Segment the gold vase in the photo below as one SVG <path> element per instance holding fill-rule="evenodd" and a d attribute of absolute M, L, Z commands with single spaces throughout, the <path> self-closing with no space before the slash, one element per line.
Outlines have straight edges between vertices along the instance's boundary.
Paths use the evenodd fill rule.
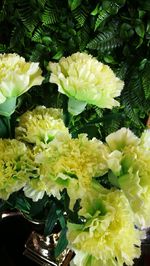
<path fill-rule="evenodd" d="M 20 233 L 19 230 L 23 232 L 25 226 L 30 229 L 28 230 L 26 235 L 24 238 L 24 243 L 23 247 L 22 258 L 25 257 L 32 261 L 37 265 L 48 266 L 69 266 L 70 262 L 74 255 L 72 251 L 68 248 L 66 248 L 56 259 L 54 255 L 54 250 L 58 242 L 58 241 L 60 234 L 59 228 L 56 226 L 54 229 L 53 233 L 47 236 L 43 235 L 44 224 L 38 221 L 32 220 L 27 219 L 21 212 L 9 212 L 1 214 L 1 221 L 3 224 L 7 224 L 9 220 L 9 224 L 15 224 L 15 218 L 18 226 L 18 220 L 19 222 L 19 228 L 15 229 L 18 230 L 18 234 Z M 7 225 L 5 229 L 7 232 Z M 19 245 L 19 243 L 16 244 Z"/>

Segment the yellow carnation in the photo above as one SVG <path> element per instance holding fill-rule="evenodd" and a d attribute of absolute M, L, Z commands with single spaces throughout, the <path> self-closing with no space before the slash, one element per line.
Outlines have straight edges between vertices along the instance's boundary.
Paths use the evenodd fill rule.
<path fill-rule="evenodd" d="M 136 146 L 140 143 L 140 139 L 136 136 L 135 135 L 129 128 L 122 128 L 118 130 L 117 131 L 110 134 L 106 137 L 106 141 L 109 146 L 110 150 L 112 151 L 117 150 L 121 151 L 127 146 Z"/>
<path fill-rule="evenodd" d="M 45 187 L 45 190 L 49 195 L 52 194 L 58 198 L 60 197 L 60 191 L 66 187 L 71 198 L 72 204 L 81 195 L 80 192 L 84 190 L 87 186 L 90 186 L 92 178 L 96 176 L 102 175 L 107 172 L 107 159 L 108 153 L 107 149 L 101 142 L 96 139 L 89 140 L 85 134 L 81 134 L 78 139 L 71 139 L 69 135 L 59 135 L 52 141 L 43 148 L 43 151 L 36 148 L 34 149 L 35 155 L 35 162 L 40 169 L 40 173 L 39 186 L 37 183 L 37 187 Z M 33 188 L 32 182 L 30 181 L 27 186 Z"/>
<path fill-rule="evenodd" d="M 140 146 L 144 148 L 145 150 L 149 150 L 150 152 L 150 129 L 147 129 L 146 131 L 145 129 L 141 136 L 140 141 Z"/>
<path fill-rule="evenodd" d="M 88 140 L 86 134 L 81 134 L 78 138 L 74 139 L 68 138 L 67 136 L 60 141 L 57 137 L 42 154 L 37 155 L 36 160 L 40 162 L 42 160 L 44 164 L 42 165 L 48 165 L 48 171 L 56 177 L 62 174 L 68 176 L 74 176 L 80 180 L 85 186 L 90 184 L 92 177 L 98 176 L 103 174 L 107 172 L 107 148 L 98 140 L 94 138 L 92 140 Z"/>
<path fill-rule="evenodd" d="M 132 208 L 135 214 L 136 222 L 137 225 L 143 228 L 149 227 L 150 225 L 149 212 L 150 214 L 150 166 L 149 168 L 150 160 L 150 151 L 145 150 L 145 148 L 143 148 L 139 145 L 138 147 L 126 147 L 124 150 L 122 161 L 122 169 L 123 169 L 122 173 L 119 178 L 119 184 L 122 189 L 128 198 Z"/>
<path fill-rule="evenodd" d="M 80 101 L 95 105 L 102 108 L 111 108 L 119 105 L 118 101 L 114 100 L 114 96 L 115 97 L 119 96 L 124 84 L 119 78 L 117 78 L 109 66 L 105 65 L 98 61 L 90 55 L 84 53 L 80 53 L 78 52 L 66 58 L 64 57 L 60 59 L 59 63 L 54 63 L 50 62 L 48 67 L 52 72 L 50 78 L 50 82 L 58 84 L 58 89 L 61 93 L 66 94 L 69 98 L 73 98 Z"/>
<path fill-rule="evenodd" d="M 82 266 L 86 265 L 93 266 L 93 265 L 98 266 L 98 265 L 105 266 L 123 266 L 124 264 L 129 265 L 133 265 L 134 258 L 138 258 L 140 255 L 140 233 L 134 226 L 134 218 L 128 201 L 125 196 L 123 192 L 117 190 L 113 191 L 103 192 L 99 191 L 94 189 L 90 191 L 87 190 L 87 194 L 85 196 L 81 201 L 81 206 L 83 206 L 83 211 L 81 208 L 80 214 L 85 216 L 86 221 L 82 224 L 78 224 L 68 223 L 68 230 L 67 237 L 69 241 L 69 244 L 76 254 L 74 261 L 75 265 Z"/>
<path fill-rule="evenodd" d="M 15 54 L 0 54 L 0 104 L 5 102 L 7 98 L 16 97 L 20 96 L 22 94 L 31 88 L 32 86 L 41 84 L 43 80 L 43 78 L 41 75 L 41 71 L 39 67 L 39 63 L 27 62 L 25 62 L 25 59 L 14 53 Z"/>
<path fill-rule="evenodd" d="M 148 130 L 144 131 L 141 138 L 137 138 L 129 129 L 123 128 L 109 135 L 106 139 L 110 149 L 112 151 L 109 156 L 107 161 L 109 170 L 110 168 L 114 175 L 114 178 L 116 174 L 117 182 L 120 187 L 124 192 L 130 203 L 132 209 L 135 215 L 135 223 L 140 227 L 144 228 L 150 226 L 150 221 L 149 217 L 150 209 L 150 166 L 149 168 L 150 161 L 150 146 L 149 142 L 150 138 L 150 131 Z"/>
<path fill-rule="evenodd" d="M 47 143 L 52 140 L 55 136 L 61 133 L 70 135 L 69 134 L 68 130 L 65 126 L 63 120 L 63 114 L 61 109 L 49 108 L 44 107 L 46 106 L 39 106 L 34 109 L 35 110 L 29 111 L 28 111 L 21 116 L 19 118 L 19 126 L 15 129 L 17 139 L 25 141 L 29 143 L 34 143 L 39 144 L 43 142 L 43 143 Z"/>
<path fill-rule="evenodd" d="M 0 139 L 0 191 L 0 198 L 7 200 L 11 193 L 12 193 L 19 190 L 20 189 L 24 186 L 27 180 L 28 176 L 28 171 L 26 167 L 28 163 L 27 154 L 27 150 L 26 145 L 16 140 L 4 139 Z"/>

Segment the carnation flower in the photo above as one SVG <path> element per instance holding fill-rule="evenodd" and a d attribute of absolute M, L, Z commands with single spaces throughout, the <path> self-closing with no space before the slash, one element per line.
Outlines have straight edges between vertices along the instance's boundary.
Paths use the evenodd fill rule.
<path fill-rule="evenodd" d="M 142 228 L 149 227 L 150 225 L 149 215 L 150 211 L 150 199 L 149 195 L 150 191 L 150 170 L 149 166 L 150 162 L 150 151 L 147 151 L 139 146 L 137 147 L 133 147 L 129 149 L 125 149 L 122 161 L 122 167 L 123 171 L 121 177 L 120 175 L 119 182 L 120 186 L 123 190 L 128 198 L 132 208 L 135 214 L 136 220 L 136 224 Z"/>
<path fill-rule="evenodd" d="M 41 70 L 39 67 L 39 63 L 27 62 L 26 63 L 24 58 L 14 53 L 12 54 L 0 54 L 0 114 L 8 116 L 14 111 L 16 102 L 16 97 L 17 97 L 24 93 L 32 87 L 32 86 L 37 85 L 41 85 L 42 82 L 44 78 L 41 75 Z"/>
<path fill-rule="evenodd" d="M 45 186 L 45 190 L 49 195 L 52 194 L 58 198 L 60 198 L 60 192 L 63 188 L 67 188 L 69 194 L 73 203 L 73 200 L 78 198 L 82 189 L 84 189 L 91 184 L 92 177 L 102 175 L 107 172 L 107 159 L 108 154 L 107 147 L 100 142 L 96 139 L 89 140 L 85 134 L 81 134 L 78 139 L 72 139 L 67 135 L 61 135 L 57 137 L 47 145 L 44 149 L 40 151 L 35 149 L 35 162 L 40 169 L 40 186 Z M 33 186 L 30 181 L 27 186 Z"/>
<path fill-rule="evenodd" d="M 87 265 L 96 266 L 100 265 L 107 266 L 123 266 L 124 264 L 129 265 L 133 265 L 133 259 L 140 257 L 140 233 L 134 226 L 134 217 L 132 212 L 128 201 L 123 192 L 118 190 L 112 191 L 112 190 L 103 192 L 104 189 L 92 189 L 91 187 L 81 201 L 81 206 L 83 207 L 79 213 L 83 216 L 84 215 L 86 221 L 82 224 L 75 224 L 68 221 L 68 230 L 67 237 L 69 242 L 69 246 L 74 250 L 76 254 L 74 260 L 75 265 L 82 266 Z"/>
<path fill-rule="evenodd" d="M 25 92 L 30 88 L 35 85 L 41 85 L 42 82 L 44 78 L 41 75 L 41 71 L 39 67 L 39 63 L 27 62 L 25 62 L 25 59 L 16 54 L 1 54 L 0 57 L 0 103 L 3 103 L 8 98 L 19 96 Z"/>
<path fill-rule="evenodd" d="M 1 150 L 0 157 L 0 198 L 6 200 L 7 200 L 12 193 L 21 189 L 25 184 L 27 182 L 28 174 L 27 163 L 28 165 L 27 152 L 27 147 L 22 143 L 16 140 L 4 139 L 0 139 L 0 152 Z"/>
<path fill-rule="evenodd" d="M 150 129 L 147 129 L 146 131 L 145 129 L 141 136 L 140 141 L 140 146 L 144 148 L 145 150 L 149 150 L 150 152 Z"/>
<path fill-rule="evenodd" d="M 142 134 L 141 139 L 136 137 L 129 129 L 124 128 L 114 133 L 110 134 L 106 139 L 107 142 L 112 152 L 109 156 L 108 161 L 108 168 L 117 176 L 117 180 L 118 184 L 125 194 L 129 201 L 133 211 L 135 214 L 135 222 L 137 226 L 144 228 L 150 226 L 149 214 L 150 212 L 150 197 L 148 196 L 150 192 L 150 170 L 149 166 L 150 162 L 150 151 L 149 147 L 150 131 L 146 131 Z M 115 153 L 119 153 L 118 158 Z"/>
<path fill-rule="evenodd" d="M 29 143 L 34 143 L 38 144 L 43 143 L 47 143 L 51 141 L 57 135 L 62 133 L 70 135 L 69 134 L 68 130 L 65 126 L 63 120 L 63 114 L 61 109 L 49 108 L 44 107 L 46 106 L 39 106 L 34 109 L 35 110 L 29 111 L 28 111 L 21 116 L 19 118 L 19 126 L 15 129 L 17 139 L 25 141 Z"/>
<path fill-rule="evenodd" d="M 106 137 L 106 141 L 109 146 L 110 150 L 112 151 L 117 150 L 121 151 L 127 146 L 129 146 L 138 145 L 140 141 L 141 140 L 137 137 L 135 135 L 130 129 L 126 128 L 122 128 L 117 131 L 113 133 L 112 133 Z"/>
<path fill-rule="evenodd" d="M 114 106 L 118 106 L 120 103 L 113 98 L 119 96 L 124 84 L 119 78 L 117 78 L 109 66 L 105 65 L 98 61 L 90 55 L 83 53 L 78 52 L 66 58 L 64 57 L 60 59 L 59 63 L 55 63 L 49 62 L 49 68 L 52 72 L 50 78 L 50 82 L 58 85 L 58 90 L 62 93 L 68 96 L 69 98 L 78 100 L 79 101 L 95 105 L 101 108 L 110 108 L 110 109 Z"/>
<path fill-rule="evenodd" d="M 40 199 L 42 199 L 45 193 L 46 188 L 46 184 L 43 184 L 40 180 L 39 176 L 38 175 L 35 179 L 32 175 L 32 171 L 30 168 L 31 172 L 31 176 L 30 179 L 28 179 L 24 187 L 23 188 L 24 193 L 26 197 L 30 198 L 35 202 L 39 200 Z M 38 172 L 38 169 L 37 170 Z"/>

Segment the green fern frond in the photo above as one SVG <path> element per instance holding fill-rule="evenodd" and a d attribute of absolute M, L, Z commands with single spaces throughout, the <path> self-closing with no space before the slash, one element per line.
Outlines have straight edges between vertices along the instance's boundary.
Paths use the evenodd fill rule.
<path fill-rule="evenodd" d="M 84 25 L 88 15 L 88 10 L 84 8 L 86 7 L 81 6 L 72 11 L 72 13 L 74 17 L 78 23 L 78 26 L 81 27 Z"/>
<path fill-rule="evenodd" d="M 145 98 L 148 99 L 150 99 L 150 63 L 148 62 L 145 67 L 142 73 L 142 81 L 143 89 L 145 94 Z"/>
<path fill-rule="evenodd" d="M 42 37 L 43 31 L 41 27 L 40 27 L 36 29 L 32 37 L 32 41 L 40 43 L 42 43 Z"/>
<path fill-rule="evenodd" d="M 131 102 L 129 91 L 125 91 L 123 94 L 123 103 L 125 112 L 127 116 L 128 118 L 129 116 L 130 122 L 131 122 L 137 126 L 139 126 L 137 127 L 141 126 L 141 124 L 137 113 L 135 109 L 133 108 L 132 101 Z"/>
<path fill-rule="evenodd" d="M 42 15 L 42 21 L 44 25 L 54 24 L 54 23 L 58 22 L 59 19 L 58 12 L 56 5 L 48 3 L 48 5 L 47 3 L 44 9 L 44 13 Z"/>
<path fill-rule="evenodd" d="M 118 68 L 113 70 L 115 71 L 117 78 L 118 76 L 121 80 L 125 80 L 125 77 L 127 73 L 128 66 L 126 62 L 121 62 L 118 67 Z"/>
<path fill-rule="evenodd" d="M 34 49 L 36 50 L 33 50 L 30 56 L 30 61 L 31 61 L 35 62 L 40 60 L 41 54 L 41 53 L 38 49 Z"/>
<path fill-rule="evenodd" d="M 48 0 L 37 0 L 38 5 L 42 7 L 43 8 L 44 8 L 47 1 Z"/>
<path fill-rule="evenodd" d="M 103 129 L 105 133 L 105 137 L 106 136 L 111 133 L 116 131 L 120 128 L 122 120 L 122 116 L 120 115 L 119 117 L 119 114 L 112 114 L 110 115 L 106 116 L 103 123 Z"/>
<path fill-rule="evenodd" d="M 39 43 L 35 46 L 35 47 L 34 51 L 33 49 L 31 54 L 30 57 L 30 61 L 32 61 L 37 62 L 41 60 L 41 58 L 46 57 L 47 59 L 47 56 L 51 50 L 51 48 L 46 46 L 46 45 Z"/>
<path fill-rule="evenodd" d="M 141 79 L 138 70 L 135 68 L 132 72 L 128 73 L 126 80 L 126 84 L 124 90 L 123 88 L 122 97 L 122 101 L 125 108 L 125 111 L 127 115 L 131 120 L 132 122 L 138 126 L 142 125 L 141 124 L 139 117 L 139 113 L 142 111 L 144 111 L 145 105 L 144 93 L 142 88 Z M 136 111 L 139 110 L 139 112 Z"/>
<path fill-rule="evenodd" d="M 77 34 L 78 34 L 79 40 L 79 50 L 82 51 L 86 48 L 86 46 L 90 39 L 90 28 L 86 23 L 85 26 L 84 26 L 79 30 Z"/>
<path fill-rule="evenodd" d="M 129 89 L 131 90 L 130 94 L 131 100 L 134 105 L 134 106 L 138 107 L 136 106 L 141 106 L 141 109 L 145 108 L 144 107 L 144 94 L 142 86 L 140 74 L 136 68 L 135 70 L 130 77 L 129 84 Z"/>
<path fill-rule="evenodd" d="M 13 29 L 11 33 L 10 44 L 10 48 L 17 47 L 19 48 L 21 44 L 24 45 L 24 40 L 25 32 L 22 26 L 21 28 L 20 25 L 16 25 Z"/>
<path fill-rule="evenodd" d="M 17 9 L 20 18 L 25 27 L 32 33 L 35 28 L 38 22 L 38 20 L 37 20 L 33 10 L 34 10 L 34 6 L 29 5 L 29 3 L 27 0 L 19 3 L 19 6 L 18 11 Z"/>
<path fill-rule="evenodd" d="M 102 24 L 110 15 L 107 11 L 103 10 L 102 9 L 99 13 L 99 14 L 96 20 L 95 26 L 95 30 L 102 25 Z"/>
<path fill-rule="evenodd" d="M 112 31 L 106 31 L 99 33 L 95 38 L 88 43 L 87 48 L 94 50 L 100 50 L 102 52 L 112 50 L 116 48 L 121 46 L 122 44 L 122 40 L 117 36 L 116 32 Z"/>

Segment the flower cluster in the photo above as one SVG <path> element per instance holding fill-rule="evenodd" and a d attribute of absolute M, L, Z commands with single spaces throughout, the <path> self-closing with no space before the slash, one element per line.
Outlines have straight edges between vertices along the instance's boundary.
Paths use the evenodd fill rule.
<path fill-rule="evenodd" d="M 70 208 L 72 209 L 77 199 L 81 198 L 80 209 L 78 215 L 84 218 L 82 223 L 74 223 L 69 220 L 67 224 L 68 228 L 67 236 L 70 246 L 76 253 L 74 260 L 75 265 L 122 265 L 125 263 L 128 265 L 133 265 L 133 260 L 140 256 L 140 239 L 144 236 L 139 229 L 149 225 L 148 215 L 150 207 L 148 194 L 150 190 L 149 174 L 149 170 L 148 166 L 150 157 L 150 148 L 146 145 L 150 136 L 150 131 L 145 131 L 140 138 L 136 137 L 129 129 L 123 128 L 118 131 L 107 136 L 105 144 L 95 138 L 89 140 L 86 134 L 80 134 L 77 139 L 72 138 L 64 124 L 61 115 L 61 110 L 40 106 L 32 111 L 28 111 L 18 119 L 19 123 L 16 129 L 16 137 L 20 140 L 1 140 L 1 146 L 3 150 L 3 160 L 1 157 L 1 169 L 3 169 L 3 180 L 1 177 L 1 198 L 7 199 L 11 193 L 23 188 L 25 195 L 35 201 L 42 199 L 45 193 L 50 196 L 52 195 L 58 199 L 62 198 L 59 193 L 66 189 L 70 198 Z M 118 184 L 111 189 L 106 189 L 99 183 L 102 177 L 107 175 L 112 185 Z M 52 132 L 55 126 L 54 136 L 45 141 L 45 137 L 41 137 L 41 123 L 43 132 Z M 30 117 L 37 122 L 31 124 Z M 110 170 L 113 175 L 110 175 Z"/>
<path fill-rule="evenodd" d="M 75 253 L 73 260 L 74 265 L 83 266 L 114 266 L 133 265 L 134 258 L 139 258 L 141 251 L 141 241 L 145 236 L 142 230 L 150 225 L 149 215 L 150 211 L 150 131 L 146 129 L 139 138 L 128 128 L 122 128 L 108 135 L 104 142 L 94 137 L 90 139 L 87 133 L 78 134 L 75 138 L 65 123 L 62 108 L 48 108 L 44 106 L 37 106 L 17 117 L 15 128 L 15 139 L 0 139 L 0 198 L 6 201 L 13 192 L 22 191 L 23 195 L 34 203 L 46 197 L 60 203 L 63 193 L 68 196 L 67 210 L 63 214 L 65 219 L 59 223 L 66 224 L 68 245 Z M 84 53 L 76 53 L 66 58 L 62 58 L 58 63 L 49 62 L 49 70 L 51 70 L 50 82 L 58 84 L 58 91 L 68 96 L 68 110 L 74 115 L 82 112 L 87 104 L 95 105 L 101 108 L 111 108 L 120 104 L 114 98 L 119 96 L 124 84 L 113 72 L 109 67 L 99 62 L 91 56 Z M 1 86 L 0 93 L 0 110 L 5 111 L 9 107 L 8 99 L 19 96 L 34 85 L 40 85 L 43 79 L 37 63 L 26 63 L 23 58 L 15 54 L 0 55 L 0 66 L 1 70 L 0 81 Z M 59 208 L 57 214 L 61 213 Z"/>

